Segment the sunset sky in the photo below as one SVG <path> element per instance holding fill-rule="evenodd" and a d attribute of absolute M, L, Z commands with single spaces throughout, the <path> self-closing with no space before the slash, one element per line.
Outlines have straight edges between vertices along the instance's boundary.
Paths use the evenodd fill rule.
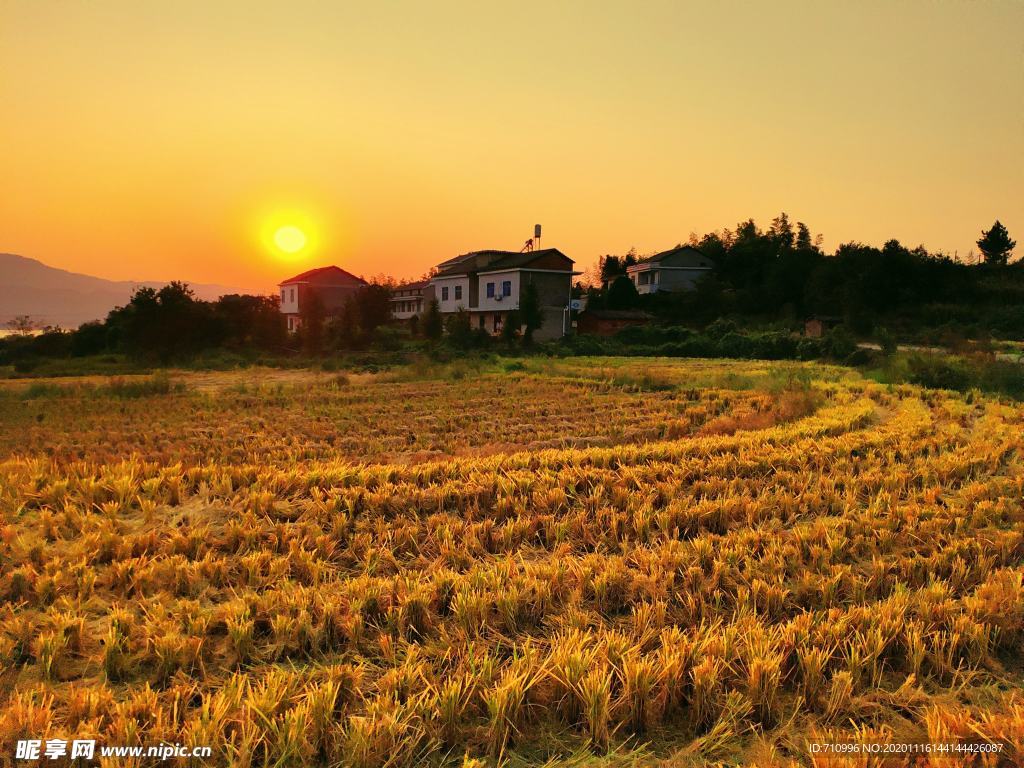
<path fill-rule="evenodd" d="M 281 277 L 330 262 L 360 274 L 413 277 L 456 253 L 485 247 L 518 249 L 540 221 L 546 245 L 558 247 L 584 268 L 603 253 L 650 252 L 751 216 L 764 225 L 782 209 L 824 235 L 827 249 L 852 238 L 880 245 L 887 237 L 963 255 L 997 216 L 1024 245 L 1024 3 L 946 0 L 858 2 L 345 2 L 0 0 L 0 250 L 111 279 L 186 279 L 268 291 Z M 297 255 L 283 254 L 270 240 L 282 225 L 301 228 L 308 239 Z"/>

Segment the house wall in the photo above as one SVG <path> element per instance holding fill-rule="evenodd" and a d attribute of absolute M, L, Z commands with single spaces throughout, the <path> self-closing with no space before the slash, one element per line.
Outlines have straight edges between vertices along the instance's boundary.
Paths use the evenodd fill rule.
<path fill-rule="evenodd" d="M 626 272 L 633 283 L 638 293 L 642 295 L 658 292 L 659 286 L 658 281 L 660 277 L 656 268 L 644 268 Z"/>
<path fill-rule="evenodd" d="M 570 321 L 568 317 L 568 312 L 561 308 L 547 307 L 543 307 L 542 312 L 544 319 L 542 326 L 534 332 L 534 339 L 538 341 L 552 340 L 561 338 L 571 332 Z"/>
<path fill-rule="evenodd" d="M 423 310 L 426 311 L 429 307 L 431 302 L 437 297 L 437 293 L 433 284 L 427 284 L 422 290 L 422 302 Z"/>
<path fill-rule="evenodd" d="M 472 328 L 477 329 L 482 329 L 493 335 L 498 335 L 504 325 L 507 313 L 501 312 L 474 312 L 471 321 Z"/>
<path fill-rule="evenodd" d="M 649 267 L 639 268 L 632 268 L 627 271 L 639 294 L 644 295 L 660 291 L 677 292 L 695 290 L 696 282 L 711 270 L 704 268 L 673 268 L 652 265 Z M 640 277 L 644 273 L 655 278 L 653 282 L 642 285 Z"/>
<path fill-rule="evenodd" d="M 299 294 L 299 284 L 287 284 L 280 286 L 281 298 L 280 311 L 285 314 L 294 314 L 299 312 L 298 306 Z"/>
<path fill-rule="evenodd" d="M 547 340 L 563 337 L 563 323 L 565 335 L 570 332 L 568 313 L 566 309 L 570 300 L 572 274 L 568 272 L 546 272 L 523 270 L 521 280 L 521 291 L 530 283 L 535 284 L 544 319 L 542 327 L 535 332 L 534 337 L 538 340 Z"/>
<path fill-rule="evenodd" d="M 345 286 L 320 286 L 309 284 L 301 286 L 299 302 L 299 311 L 301 312 L 305 297 L 315 293 L 322 304 L 325 314 L 331 314 L 341 309 L 352 295 L 361 287 L 357 285 Z"/>
<path fill-rule="evenodd" d="M 406 319 L 419 314 L 423 311 L 422 300 L 421 296 L 402 296 L 393 298 L 390 303 L 393 317 L 397 319 Z"/>
<path fill-rule="evenodd" d="M 568 305 L 570 298 L 572 276 L 570 272 L 544 272 L 523 270 L 522 288 L 531 283 L 536 286 L 540 305 L 546 307 L 556 307 L 560 310 Z"/>
<path fill-rule="evenodd" d="M 421 288 L 399 288 L 394 291 L 390 299 L 390 306 L 392 317 L 399 319 L 406 319 L 419 314 L 424 310 L 423 293 Z"/>
<path fill-rule="evenodd" d="M 659 269 L 658 289 L 668 291 L 689 291 L 695 289 L 697 281 L 706 274 L 710 270 L 704 269 Z"/>
<path fill-rule="evenodd" d="M 519 308 L 520 288 L 520 270 L 510 270 L 494 273 L 478 275 L 478 303 L 477 308 L 482 311 L 509 311 Z M 487 283 L 494 283 L 496 296 L 500 293 L 504 281 L 511 281 L 511 294 L 501 299 L 487 297 Z"/>
<path fill-rule="evenodd" d="M 434 288 L 434 294 L 438 301 L 441 313 L 452 313 L 461 308 L 470 309 L 470 297 L 469 293 L 470 283 L 469 277 L 465 275 L 459 275 L 445 278 L 435 278 L 432 284 Z M 462 299 L 455 299 L 455 289 L 458 285 L 462 287 Z M 444 287 L 449 288 L 447 301 L 443 297 Z"/>

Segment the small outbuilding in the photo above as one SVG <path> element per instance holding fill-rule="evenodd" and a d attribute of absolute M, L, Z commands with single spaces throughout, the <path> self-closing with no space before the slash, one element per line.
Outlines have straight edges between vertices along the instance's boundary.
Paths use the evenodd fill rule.
<path fill-rule="evenodd" d="M 810 317 L 805 321 L 804 332 L 804 336 L 808 338 L 821 338 L 829 331 L 842 323 L 843 318 L 836 316 L 823 316 L 819 315 Z"/>
<path fill-rule="evenodd" d="M 633 310 L 606 310 L 588 309 L 580 312 L 577 319 L 577 333 L 584 334 L 610 336 L 623 329 L 629 327 L 648 324 L 653 320 L 653 316 L 645 312 Z"/>

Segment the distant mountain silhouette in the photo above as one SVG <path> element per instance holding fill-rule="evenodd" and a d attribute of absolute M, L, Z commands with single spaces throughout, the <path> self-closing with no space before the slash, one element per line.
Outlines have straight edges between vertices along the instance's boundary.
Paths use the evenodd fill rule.
<path fill-rule="evenodd" d="M 0 253 L 0 329 L 10 319 L 19 315 L 28 315 L 40 323 L 72 328 L 89 321 L 103 319 L 112 308 L 126 304 L 136 288 L 144 286 L 160 288 L 167 282 L 139 281 L 113 281 L 50 267 L 37 260 L 13 254 Z M 189 283 L 197 298 L 213 300 L 224 294 L 253 292 L 249 290 L 212 284 Z"/>

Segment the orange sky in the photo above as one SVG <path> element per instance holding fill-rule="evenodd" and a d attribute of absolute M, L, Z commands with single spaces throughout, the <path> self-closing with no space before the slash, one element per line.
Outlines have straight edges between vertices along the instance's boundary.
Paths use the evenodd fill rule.
<path fill-rule="evenodd" d="M 585 268 L 601 253 L 657 250 L 750 216 L 765 224 L 782 209 L 824 235 L 827 248 L 852 238 L 879 244 L 889 237 L 963 255 L 996 216 L 1024 244 L 1024 3 L 1018 2 L 679 2 L 438 3 L 202 2 L 0 0 L 0 250 L 34 257 L 52 265 L 116 279 L 189 279 L 265 290 L 289 274 L 320 263 L 335 263 L 357 273 L 410 277 L 459 252 L 485 247 L 518 248 L 541 221 L 547 245 L 559 247 Z M 313 225 L 315 246 L 298 258 L 280 259 L 260 242 L 264 224 L 282 212 L 298 211 Z"/>

